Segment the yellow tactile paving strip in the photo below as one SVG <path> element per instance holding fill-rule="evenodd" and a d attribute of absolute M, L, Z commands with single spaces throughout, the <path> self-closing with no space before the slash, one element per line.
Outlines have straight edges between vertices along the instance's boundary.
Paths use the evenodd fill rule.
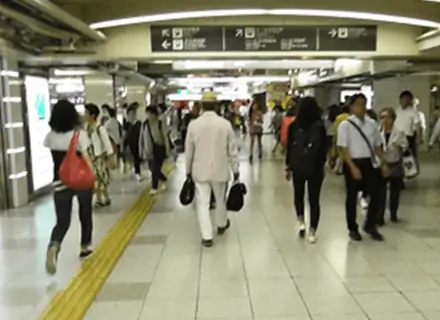
<path fill-rule="evenodd" d="M 148 190 L 144 190 L 130 208 L 126 210 L 122 217 L 116 223 L 105 237 L 104 237 L 96 248 L 94 254 L 85 262 L 66 288 L 59 292 L 45 310 L 39 319 L 42 320 L 82 320 L 115 266 L 125 249 L 135 234 L 158 197 L 149 195 Z M 168 165 L 165 169 L 165 173 L 169 175 L 174 167 Z"/>

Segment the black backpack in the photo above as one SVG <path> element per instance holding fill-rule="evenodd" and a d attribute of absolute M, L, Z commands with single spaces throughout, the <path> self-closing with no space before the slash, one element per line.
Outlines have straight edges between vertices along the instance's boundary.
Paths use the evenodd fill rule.
<path fill-rule="evenodd" d="M 290 155 L 289 164 L 292 171 L 299 173 L 305 176 L 309 176 L 313 174 L 318 160 L 319 152 L 322 143 L 326 143 L 321 139 L 322 133 L 322 125 L 320 122 L 316 122 L 307 129 L 302 128 L 298 125 L 295 126 L 294 141 L 289 147 L 290 148 L 289 153 Z"/>

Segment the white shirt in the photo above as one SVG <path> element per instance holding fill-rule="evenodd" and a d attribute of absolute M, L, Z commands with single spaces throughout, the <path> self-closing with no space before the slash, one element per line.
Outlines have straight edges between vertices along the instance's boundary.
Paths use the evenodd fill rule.
<path fill-rule="evenodd" d="M 105 125 L 106 128 L 109 136 L 114 142 L 116 144 L 121 146 L 122 140 L 121 132 L 122 130 L 118 121 L 114 118 L 110 118 Z"/>
<path fill-rule="evenodd" d="M 113 147 L 110 140 L 106 129 L 102 126 L 98 126 L 96 130 L 95 129 L 91 135 L 90 139 L 93 146 L 94 154 L 95 157 L 102 155 L 112 155 L 114 152 Z M 99 129 L 99 135 L 98 132 L 98 127 Z"/>
<path fill-rule="evenodd" d="M 350 120 L 357 124 L 368 139 L 372 148 L 378 147 L 382 145 L 382 138 L 377 123 L 372 119 L 366 116 L 363 121 L 352 114 L 348 119 L 343 121 L 338 128 L 337 143 L 338 147 L 346 148 L 349 150 L 350 156 L 353 159 L 371 158 L 374 157 L 368 145 L 359 132 L 348 120 Z"/>
<path fill-rule="evenodd" d="M 44 146 L 51 150 L 58 151 L 67 151 L 69 148 L 71 140 L 73 136 L 74 130 L 63 133 L 60 133 L 52 131 L 48 133 L 44 141 Z M 80 130 L 79 133 L 77 150 L 80 152 L 86 152 L 88 147 L 90 146 L 90 141 L 87 134 L 84 130 Z"/>
<path fill-rule="evenodd" d="M 396 110 L 396 119 L 395 124 L 399 129 L 404 131 L 407 136 L 413 136 L 417 130 L 420 124 L 421 120 L 418 111 L 415 107 L 410 106 L 404 109 L 399 106 Z"/>
<path fill-rule="evenodd" d="M 203 112 L 201 116 L 191 122 L 189 126 L 185 143 L 185 147 L 186 167 L 187 173 L 191 173 L 195 182 L 228 182 L 231 178 L 231 172 L 238 172 L 238 159 L 237 161 L 238 150 L 236 138 L 230 122 L 219 116 L 212 110 L 207 112 Z"/>

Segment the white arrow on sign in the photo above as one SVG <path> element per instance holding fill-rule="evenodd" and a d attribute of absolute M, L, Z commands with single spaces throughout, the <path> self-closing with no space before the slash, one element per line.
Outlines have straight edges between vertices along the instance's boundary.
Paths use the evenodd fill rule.
<path fill-rule="evenodd" d="M 170 48 L 171 44 L 171 42 L 167 40 L 166 40 L 162 42 L 162 47 L 166 50 L 168 50 Z"/>
<path fill-rule="evenodd" d="M 335 38 L 338 34 L 338 33 L 337 29 L 333 28 L 333 29 L 329 31 L 329 35 L 333 38 Z"/>
<path fill-rule="evenodd" d="M 235 37 L 243 37 L 244 33 L 243 29 L 236 29 Z"/>
<path fill-rule="evenodd" d="M 163 29 L 162 32 L 162 37 L 170 37 L 170 30 L 168 29 Z"/>

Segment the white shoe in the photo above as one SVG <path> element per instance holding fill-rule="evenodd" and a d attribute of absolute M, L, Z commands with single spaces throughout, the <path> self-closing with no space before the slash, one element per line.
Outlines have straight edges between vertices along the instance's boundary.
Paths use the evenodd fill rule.
<path fill-rule="evenodd" d="M 360 201 L 360 205 L 363 210 L 367 210 L 369 205 L 368 200 L 364 198 L 361 198 Z"/>
<path fill-rule="evenodd" d="M 314 230 L 310 230 L 309 232 L 308 239 L 311 244 L 317 243 L 316 242 L 316 237 L 315 232 Z"/>
<path fill-rule="evenodd" d="M 160 187 L 161 192 L 162 191 L 164 191 L 168 188 L 167 187 L 166 183 L 162 183 Z"/>
<path fill-rule="evenodd" d="M 151 189 L 149 192 L 150 195 L 156 195 L 158 192 L 158 190 L 156 189 Z"/>
<path fill-rule="evenodd" d="M 300 237 L 303 238 L 305 236 L 306 226 L 304 222 L 305 221 L 299 221 L 298 224 L 298 232 Z"/>
<path fill-rule="evenodd" d="M 135 177 L 137 181 L 137 182 L 141 182 L 143 179 L 141 175 L 137 174 L 136 173 Z"/>

